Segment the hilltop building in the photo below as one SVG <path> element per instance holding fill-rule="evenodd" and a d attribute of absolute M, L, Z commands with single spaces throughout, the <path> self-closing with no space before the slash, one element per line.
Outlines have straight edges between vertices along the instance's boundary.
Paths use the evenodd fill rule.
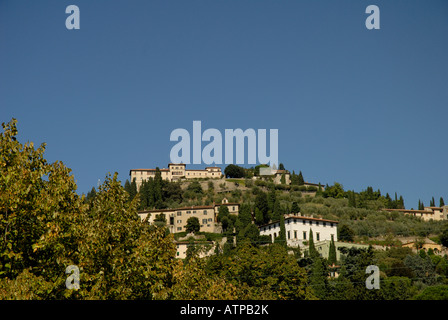
<path fill-rule="evenodd" d="M 313 233 L 313 240 L 316 242 L 327 240 L 332 240 L 337 241 L 337 229 L 338 221 L 293 215 L 285 216 L 285 225 L 287 245 L 293 247 L 303 247 L 305 242 L 307 242 L 310 238 L 310 229 Z M 273 243 L 274 239 L 280 235 L 280 222 L 273 222 L 259 227 L 260 235 L 269 235 Z"/>
<path fill-rule="evenodd" d="M 157 215 L 164 214 L 167 222 L 167 226 L 171 233 L 184 232 L 189 217 L 196 217 L 200 220 L 200 232 L 221 233 L 221 227 L 217 220 L 218 211 L 220 206 L 227 206 L 230 214 L 238 215 L 239 211 L 239 203 L 230 203 L 225 197 L 221 204 L 215 204 L 208 206 L 193 206 L 169 209 L 160 209 L 140 211 L 138 213 L 142 221 L 148 218 L 147 221 L 152 224 Z"/>
<path fill-rule="evenodd" d="M 448 220 L 448 204 L 447 206 L 439 207 L 426 207 L 425 206 L 423 210 L 403 209 L 383 209 L 384 211 L 393 212 L 398 212 L 402 213 L 406 215 L 410 215 L 421 218 L 425 221 L 433 220 L 436 221 L 444 220 Z"/>
<path fill-rule="evenodd" d="M 207 167 L 204 169 L 191 169 L 187 170 L 185 164 L 179 164 L 169 163 L 167 168 L 159 169 L 163 180 L 172 181 L 177 181 L 183 179 L 206 178 L 221 178 L 222 174 L 220 167 Z M 135 179 L 138 190 L 143 180 L 147 180 L 155 177 L 156 169 L 131 169 L 129 175 L 132 182 Z"/>

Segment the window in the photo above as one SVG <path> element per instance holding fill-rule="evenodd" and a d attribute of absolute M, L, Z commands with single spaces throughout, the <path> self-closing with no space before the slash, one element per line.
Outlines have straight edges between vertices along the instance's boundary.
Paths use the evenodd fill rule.
<path fill-rule="evenodd" d="M 182 220 L 177 220 L 177 224 L 178 222 L 179 224 L 182 223 Z"/>
<path fill-rule="evenodd" d="M 309 221 L 309 225 L 312 225 L 312 221 L 310 219 Z"/>
<path fill-rule="evenodd" d="M 288 239 L 290 239 L 290 231 L 288 231 L 287 234 Z"/>
<path fill-rule="evenodd" d="M 207 210 L 203 210 L 203 214 L 206 215 L 207 215 Z"/>
<path fill-rule="evenodd" d="M 306 240 L 306 231 L 303 231 L 303 240 Z"/>
<path fill-rule="evenodd" d="M 323 222 L 323 226 L 326 227 L 326 222 Z"/>
<path fill-rule="evenodd" d="M 196 212 L 196 210 L 193 210 L 193 214 L 197 213 Z"/>
<path fill-rule="evenodd" d="M 205 224 L 207 224 L 207 219 L 202 219 L 202 223 Z"/>
<path fill-rule="evenodd" d="M 182 214 L 182 212 L 181 211 L 177 211 L 177 216 L 181 216 Z"/>
<path fill-rule="evenodd" d="M 295 229 L 294 234 L 294 238 L 297 239 L 297 232 Z"/>
<path fill-rule="evenodd" d="M 320 233 L 316 233 L 316 240 L 319 241 L 320 241 Z"/>
<path fill-rule="evenodd" d="M 192 212 L 189 210 L 185 212 L 188 214 L 190 214 Z"/>
<path fill-rule="evenodd" d="M 177 227 L 177 231 L 181 231 L 183 229 L 181 227 Z"/>
<path fill-rule="evenodd" d="M 306 221 L 304 220 L 302 220 L 304 226 L 306 223 Z"/>

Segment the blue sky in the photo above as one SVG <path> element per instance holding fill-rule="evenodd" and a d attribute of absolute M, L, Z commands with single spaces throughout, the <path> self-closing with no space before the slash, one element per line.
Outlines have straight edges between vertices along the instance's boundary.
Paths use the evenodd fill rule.
<path fill-rule="evenodd" d="M 50 161 L 60 160 L 73 170 L 79 193 L 85 193 L 109 172 L 118 172 L 120 180 L 125 181 L 131 168 L 167 167 L 173 142 L 169 140 L 171 131 L 177 128 L 192 130 L 193 120 L 201 120 L 203 129 L 279 129 L 279 159 L 288 170 L 302 171 L 306 181 L 332 184 L 337 180 L 347 189 L 361 190 L 369 186 L 386 193 L 403 195 L 407 208 L 416 207 L 420 198 L 427 206 L 431 197 L 448 199 L 447 147 L 448 83 L 448 1 L 378 1 L 227 0 L 115 1 L 12 1 L 0 0 L 0 122 L 8 122 L 13 116 L 19 120 L 19 137 L 22 142 L 47 143 L 46 158 Z M 367 30 L 365 7 L 375 3 L 380 9 L 380 30 Z M 80 8 L 80 30 L 67 30 L 65 8 L 73 3 Z"/>

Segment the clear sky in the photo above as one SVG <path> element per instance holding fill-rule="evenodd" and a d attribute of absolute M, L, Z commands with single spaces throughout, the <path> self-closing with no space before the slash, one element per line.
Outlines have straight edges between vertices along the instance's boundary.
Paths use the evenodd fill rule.
<path fill-rule="evenodd" d="M 109 173 L 117 171 L 122 182 L 127 179 L 131 168 L 167 167 L 174 142 L 170 142 L 170 132 L 178 127 L 192 131 L 193 120 L 201 120 L 203 129 L 279 129 L 279 159 L 288 170 L 302 171 L 306 181 L 322 184 L 340 182 L 345 188 L 360 191 L 370 186 L 385 193 L 403 195 L 407 208 L 416 207 L 420 198 L 427 206 L 434 195 L 437 205 L 441 196 L 448 202 L 447 144 L 448 132 L 448 1 L 380 0 L 305 1 L 301 0 L 209 0 L 94 1 L 74 0 L 36 1 L 0 0 L 0 122 L 7 122 L 13 117 L 18 119 L 19 139 L 23 142 L 47 143 L 46 158 L 50 161 L 60 160 L 73 170 L 79 193 L 86 193 Z M 80 30 L 67 30 L 65 8 L 72 3 L 80 8 Z M 365 8 L 372 3 L 380 8 L 380 30 L 367 30 Z"/>

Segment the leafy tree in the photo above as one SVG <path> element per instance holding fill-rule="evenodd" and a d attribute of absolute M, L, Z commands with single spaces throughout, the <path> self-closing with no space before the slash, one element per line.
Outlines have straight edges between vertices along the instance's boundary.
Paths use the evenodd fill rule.
<path fill-rule="evenodd" d="M 195 233 L 199 232 L 200 228 L 200 223 L 198 218 L 196 217 L 189 217 L 186 224 L 186 231 L 189 233 Z"/>
<path fill-rule="evenodd" d="M 294 256 L 288 254 L 288 251 L 282 246 L 275 244 L 265 247 L 255 247 L 248 244 L 244 244 L 234 250 L 227 256 L 214 256 L 209 258 L 208 263 L 208 274 L 212 275 L 223 276 L 237 289 L 237 294 L 238 300 L 257 299 L 311 299 L 315 298 L 310 287 L 308 285 L 306 272 L 303 268 L 299 267 Z"/>
<path fill-rule="evenodd" d="M 433 286 L 425 288 L 423 291 L 414 297 L 415 300 L 448 300 L 448 285 L 444 284 L 441 285 Z"/>
<path fill-rule="evenodd" d="M 442 245 L 446 247 L 448 247 L 448 228 L 445 228 L 442 233 L 439 237 L 440 240 Z"/>
<path fill-rule="evenodd" d="M 237 299 L 237 288 L 232 284 L 225 280 L 225 278 L 215 274 L 213 275 L 207 274 L 206 269 L 206 261 L 193 256 L 188 261 L 186 264 L 178 263 L 175 268 L 172 291 L 173 293 L 172 298 L 178 300 L 232 300 Z"/>
<path fill-rule="evenodd" d="M 89 202 L 93 200 L 93 197 L 94 199 L 96 195 L 96 191 L 94 187 L 92 187 L 92 189 L 88 192 L 86 197 L 85 200 L 87 202 Z"/>
<path fill-rule="evenodd" d="M 158 225 L 159 226 L 165 226 L 167 222 L 166 215 L 162 213 L 158 214 L 157 214 L 154 219 L 154 224 Z"/>
<path fill-rule="evenodd" d="M 421 280 L 421 282 L 427 285 L 434 285 L 436 282 L 436 278 L 435 267 L 430 257 L 427 256 L 423 258 L 418 255 L 407 255 L 403 262 L 404 262 L 405 266 L 411 269 L 415 275 L 417 279 Z"/>
<path fill-rule="evenodd" d="M 371 290 L 367 289 L 365 284 L 366 278 L 366 274 L 365 272 L 368 265 L 375 265 L 374 260 L 374 251 L 370 245 L 368 249 L 364 249 L 341 247 L 339 249 L 344 256 L 341 271 L 334 287 L 335 291 L 332 294 L 338 297 L 343 297 L 343 299 L 364 300 L 376 300 L 381 299 L 381 294 L 380 290 Z"/>
<path fill-rule="evenodd" d="M 45 143 L 35 150 L 33 142 L 22 144 L 17 140 L 18 131 L 16 119 L 12 119 L 8 124 L 2 123 L 4 132 L 0 134 L 0 233 L 1 237 L 0 246 L 0 278 L 6 277 L 13 281 L 23 270 L 27 269 L 37 277 L 42 276 L 45 281 L 53 281 L 53 275 L 60 266 L 53 257 L 55 248 L 46 247 L 42 248 L 37 245 L 43 238 L 53 236 L 57 233 L 56 227 L 53 221 L 55 216 L 61 215 L 76 214 L 84 207 L 83 202 L 76 193 L 76 185 L 70 170 L 58 161 L 51 164 L 44 159 Z M 27 279 L 32 275 L 25 275 Z"/>
<path fill-rule="evenodd" d="M 258 227 L 256 225 L 252 224 L 248 224 L 239 232 L 237 240 L 239 244 L 249 243 L 253 246 L 258 246 L 261 241 Z"/>
<path fill-rule="evenodd" d="M 203 189 L 199 181 L 193 181 L 188 185 L 187 190 L 188 190 L 195 193 L 195 194 L 199 194 L 202 195 L 203 193 Z"/>
<path fill-rule="evenodd" d="M 343 187 L 340 183 L 335 182 L 333 186 L 328 186 L 323 193 L 324 197 L 340 198 L 344 198 L 345 193 Z"/>
<path fill-rule="evenodd" d="M 245 177 L 245 170 L 244 168 L 233 164 L 230 164 L 225 168 L 224 173 L 227 178 L 241 178 Z"/>

